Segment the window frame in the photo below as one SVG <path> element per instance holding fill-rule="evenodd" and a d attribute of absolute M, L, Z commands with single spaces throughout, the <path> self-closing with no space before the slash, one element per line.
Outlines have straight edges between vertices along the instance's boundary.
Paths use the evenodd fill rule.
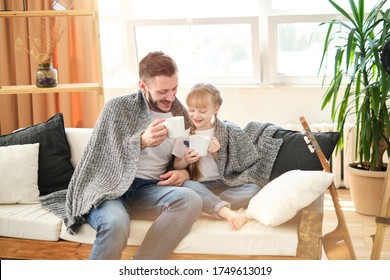
<path fill-rule="evenodd" d="M 252 57 L 253 77 L 241 77 L 233 78 L 228 76 L 224 77 L 194 77 L 186 80 L 181 76 L 181 84 L 185 86 L 197 81 L 206 79 L 218 85 L 243 87 L 260 86 L 322 86 L 324 77 L 313 72 L 313 76 L 291 75 L 277 74 L 278 61 L 277 44 L 277 25 L 285 23 L 316 22 L 323 22 L 328 21 L 338 15 L 329 13 L 329 11 L 318 12 L 297 10 L 272 10 L 272 0 L 259 0 L 258 6 L 259 10 L 255 16 L 202 18 L 201 15 L 197 18 L 141 18 L 134 15 L 131 1 L 118 0 L 120 4 L 120 9 L 119 14 L 113 15 L 100 15 L 99 17 L 101 24 L 107 21 L 115 21 L 120 23 L 122 33 L 121 34 L 122 56 L 124 61 L 122 69 L 126 76 L 130 74 L 130 77 L 125 79 L 126 87 L 128 83 L 134 84 L 138 83 L 138 65 L 137 50 L 135 44 L 136 40 L 134 30 L 134 26 L 145 26 L 178 24 L 182 25 L 186 24 L 190 21 L 194 24 L 224 24 L 247 23 L 251 24 L 252 28 Z M 106 85 L 116 87 L 124 85 L 121 81 L 119 83 L 113 80 L 105 82 Z M 322 58 L 318 57 L 318 65 Z"/>
<path fill-rule="evenodd" d="M 311 76 L 305 75 L 289 75 L 279 74 L 277 69 L 278 65 L 278 57 L 277 53 L 278 45 L 277 39 L 278 35 L 277 32 L 277 28 L 278 24 L 299 23 L 318 22 L 318 24 L 329 21 L 340 15 L 332 14 L 280 14 L 278 15 L 268 15 L 268 31 L 269 37 L 268 46 L 268 50 L 270 61 L 267 66 L 268 66 L 269 78 L 269 83 L 273 85 L 317 85 L 322 84 L 324 77 L 323 75 L 315 75 Z M 318 66 L 320 66 L 320 56 L 318 59 Z"/>
<path fill-rule="evenodd" d="M 186 26 L 190 24 L 193 25 L 207 25 L 240 24 L 249 24 L 251 27 L 252 40 L 251 44 L 252 54 L 252 65 L 253 75 L 244 77 L 244 76 L 231 77 L 231 76 L 220 77 L 214 76 L 202 76 L 180 77 L 184 84 L 189 84 L 207 79 L 217 84 L 228 85 L 259 85 L 261 82 L 260 49 L 259 40 L 259 28 L 258 17 L 219 17 L 217 18 L 181 18 L 159 19 L 136 19 L 130 18 L 126 20 L 126 25 L 128 37 L 128 41 L 130 45 L 130 50 L 132 50 L 131 60 L 132 62 L 132 68 L 137 68 L 139 59 L 143 59 L 138 57 L 137 58 L 137 53 L 135 29 L 137 27 L 152 26 L 158 26 L 181 25 Z"/>

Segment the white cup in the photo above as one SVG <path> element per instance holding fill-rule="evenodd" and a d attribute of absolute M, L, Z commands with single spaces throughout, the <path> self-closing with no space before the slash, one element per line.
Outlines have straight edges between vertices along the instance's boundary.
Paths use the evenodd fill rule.
<path fill-rule="evenodd" d="M 198 152 L 199 156 L 207 156 L 209 144 L 211 140 L 209 137 L 201 135 L 190 135 L 189 138 L 189 147 L 193 149 L 197 152 Z"/>
<path fill-rule="evenodd" d="M 177 138 L 185 134 L 184 117 L 182 116 L 174 116 L 176 117 L 172 117 L 168 118 L 163 122 L 162 123 L 166 128 L 168 132 L 168 138 Z"/>

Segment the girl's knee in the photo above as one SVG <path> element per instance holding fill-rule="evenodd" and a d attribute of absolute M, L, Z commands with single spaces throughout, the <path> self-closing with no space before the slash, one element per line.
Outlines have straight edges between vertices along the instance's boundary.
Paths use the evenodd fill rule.
<path fill-rule="evenodd" d="M 247 192 L 251 194 L 249 195 L 253 195 L 252 196 L 258 193 L 261 189 L 261 187 L 256 184 L 247 184 L 242 186 L 245 187 L 246 191 Z"/>
<path fill-rule="evenodd" d="M 183 185 L 184 188 L 195 189 L 203 188 L 204 186 L 203 184 L 197 181 L 188 180 L 184 182 Z"/>
<path fill-rule="evenodd" d="M 194 190 L 187 188 L 179 188 L 176 190 L 175 197 L 176 199 L 181 201 L 185 204 L 188 209 L 188 211 L 201 212 L 203 205 L 202 199 L 201 198 Z"/>

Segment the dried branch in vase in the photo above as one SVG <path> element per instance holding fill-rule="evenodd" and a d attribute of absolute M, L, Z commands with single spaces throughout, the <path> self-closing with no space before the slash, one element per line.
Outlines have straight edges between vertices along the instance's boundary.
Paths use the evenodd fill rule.
<path fill-rule="evenodd" d="M 18 36 L 15 41 L 14 47 L 16 51 L 24 51 L 28 53 L 40 64 L 45 64 L 52 63 L 53 55 L 56 46 L 57 46 L 65 31 L 66 27 L 63 16 L 58 16 L 54 17 L 49 17 L 49 27 L 45 17 L 40 17 L 40 23 L 39 38 L 34 38 L 30 49 L 26 47 L 22 40 L 22 36 Z M 24 37 L 29 38 L 26 34 Z"/>

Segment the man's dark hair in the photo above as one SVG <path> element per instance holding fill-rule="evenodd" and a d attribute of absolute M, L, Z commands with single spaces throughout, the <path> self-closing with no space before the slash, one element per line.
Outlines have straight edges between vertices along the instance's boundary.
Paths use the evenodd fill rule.
<path fill-rule="evenodd" d="M 176 63 L 171 57 L 164 53 L 160 51 L 150 52 L 140 61 L 139 66 L 139 75 L 140 79 L 146 82 L 151 78 L 162 75 L 170 77 L 177 73 L 178 69 Z"/>

